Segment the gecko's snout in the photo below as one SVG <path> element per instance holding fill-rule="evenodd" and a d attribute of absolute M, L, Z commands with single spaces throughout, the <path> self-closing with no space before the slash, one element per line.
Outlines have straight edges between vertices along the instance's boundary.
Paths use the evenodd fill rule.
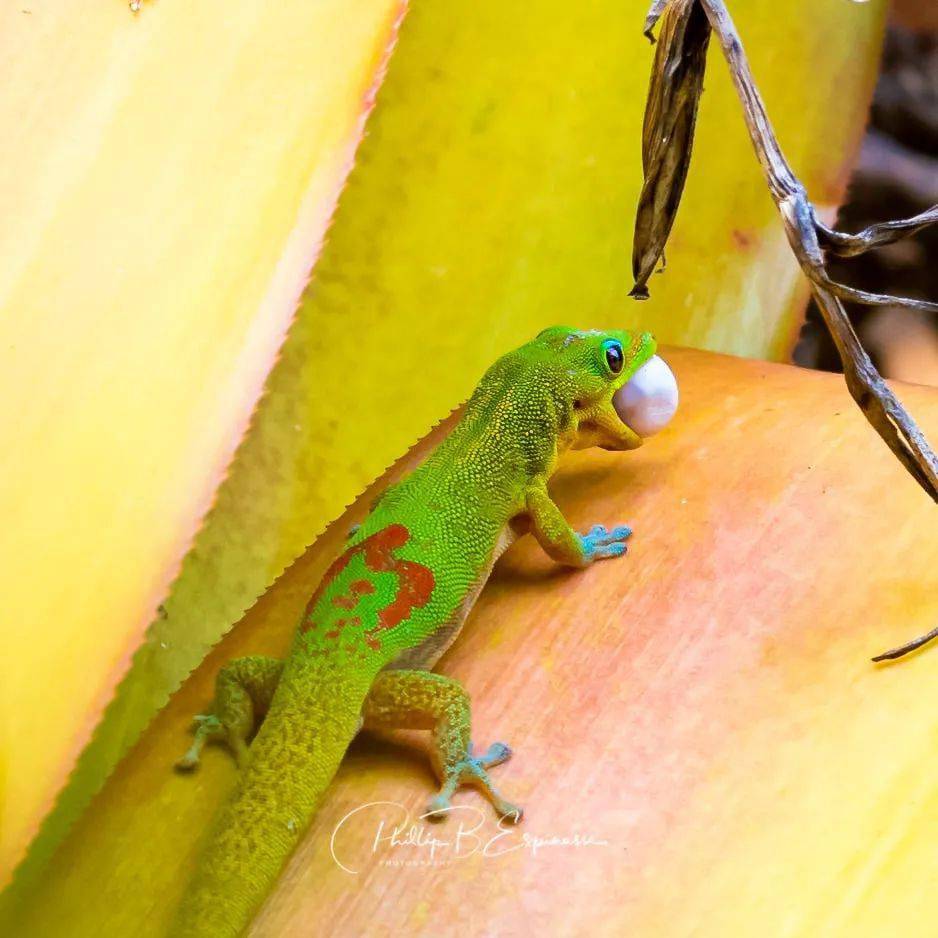
<path fill-rule="evenodd" d="M 629 381 L 615 392 L 612 401 L 615 411 L 626 426 L 643 438 L 657 433 L 669 423 L 677 410 L 679 397 L 676 379 L 669 366 L 658 355 L 654 355 L 635 373 Z"/>

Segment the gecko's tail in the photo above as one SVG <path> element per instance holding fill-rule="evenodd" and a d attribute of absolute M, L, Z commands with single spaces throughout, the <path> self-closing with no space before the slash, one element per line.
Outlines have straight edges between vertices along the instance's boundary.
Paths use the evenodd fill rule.
<path fill-rule="evenodd" d="M 346 686 L 325 689 L 320 685 L 313 694 L 279 693 L 251 747 L 251 756 L 232 798 L 220 811 L 208 843 L 170 931 L 171 938 L 237 938 L 249 925 L 309 823 L 348 746 L 357 731 L 364 691 Z"/>

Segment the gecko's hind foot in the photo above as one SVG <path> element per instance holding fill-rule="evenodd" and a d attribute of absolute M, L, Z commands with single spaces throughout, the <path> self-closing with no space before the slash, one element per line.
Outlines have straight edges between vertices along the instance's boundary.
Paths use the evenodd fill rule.
<path fill-rule="evenodd" d="M 224 728 L 215 714 L 199 714 L 194 717 L 193 721 L 196 727 L 193 743 L 187 751 L 174 765 L 177 770 L 186 772 L 191 771 L 198 767 L 202 748 L 208 739 L 226 736 Z"/>
<path fill-rule="evenodd" d="M 460 785 L 472 785 L 481 790 L 491 803 L 501 818 L 516 823 L 521 820 L 523 813 L 521 808 L 503 799 L 493 784 L 486 770 L 507 761 L 512 756 L 512 750 L 505 743 L 493 743 L 486 752 L 479 756 L 473 756 L 471 742 L 468 748 L 466 757 L 448 769 L 439 793 L 429 803 L 426 810 L 427 818 L 432 821 L 443 821 L 451 808 L 451 796 Z"/>

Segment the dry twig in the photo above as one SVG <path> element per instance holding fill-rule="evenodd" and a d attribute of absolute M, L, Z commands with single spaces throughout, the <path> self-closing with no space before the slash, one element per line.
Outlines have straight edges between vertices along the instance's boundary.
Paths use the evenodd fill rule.
<path fill-rule="evenodd" d="M 824 251 L 851 257 L 913 234 L 938 220 L 938 206 L 907 220 L 886 222 L 854 235 L 836 231 L 819 222 L 804 189 L 785 160 L 752 77 L 738 34 L 722 0 L 655 0 L 644 26 L 648 34 L 660 18 L 661 26 L 642 133 L 645 180 L 637 213 L 633 251 L 634 297 L 647 297 L 647 282 L 663 252 L 679 203 L 689 162 L 709 31 L 716 33 L 743 106 L 746 125 L 797 260 L 807 276 L 840 355 L 848 388 L 872 425 L 923 488 L 938 502 L 938 461 L 918 427 L 882 380 L 855 334 L 840 300 L 900 306 L 938 312 L 938 303 L 869 293 L 834 282 L 826 272 Z"/>
<path fill-rule="evenodd" d="M 654 0 L 645 22 L 645 33 L 651 38 L 655 23 L 661 22 L 643 126 L 643 162 L 645 178 L 637 212 L 633 250 L 634 297 L 647 298 L 647 282 L 662 256 L 680 200 L 689 163 L 710 31 L 717 36 L 743 108 L 745 122 L 793 251 L 807 278 L 840 355 L 849 391 L 873 427 L 924 490 L 938 502 L 938 460 L 917 425 L 882 379 L 857 337 L 840 300 L 871 304 L 886 304 L 927 311 L 938 311 L 938 303 L 869 293 L 832 281 L 825 268 L 825 252 L 849 258 L 913 234 L 938 221 L 938 205 L 910 219 L 886 222 L 852 235 L 834 230 L 820 222 L 803 186 L 793 173 L 782 152 L 753 79 L 738 33 L 723 0 Z M 935 632 L 886 655 L 896 657 L 934 637 Z"/>
<path fill-rule="evenodd" d="M 912 640 L 911 641 L 874 657 L 871 660 L 875 662 L 898 659 L 923 646 L 934 639 L 938 637 L 938 626 L 935 629 Z"/>

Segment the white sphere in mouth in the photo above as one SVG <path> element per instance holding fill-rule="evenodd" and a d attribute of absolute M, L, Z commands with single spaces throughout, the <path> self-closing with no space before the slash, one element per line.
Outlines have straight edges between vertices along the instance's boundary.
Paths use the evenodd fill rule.
<path fill-rule="evenodd" d="M 678 389 L 675 377 L 670 368 L 659 356 L 654 355 L 613 395 L 613 405 L 620 419 L 640 437 L 651 436 L 665 427 L 673 417 L 678 407 Z"/>

